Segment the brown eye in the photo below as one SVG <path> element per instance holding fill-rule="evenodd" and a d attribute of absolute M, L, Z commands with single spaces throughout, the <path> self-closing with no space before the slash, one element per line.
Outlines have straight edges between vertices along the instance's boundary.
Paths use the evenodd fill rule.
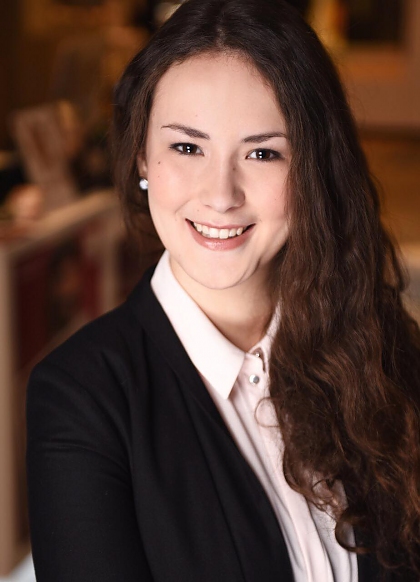
<path fill-rule="evenodd" d="M 198 155 L 202 155 L 202 151 L 201 150 L 197 145 L 189 143 L 175 143 L 177 144 L 172 144 L 170 147 L 176 151 L 183 155 L 192 155 L 190 156 Z"/>
<path fill-rule="evenodd" d="M 263 161 L 270 161 L 280 159 L 281 157 L 279 153 L 273 150 L 269 149 L 257 149 L 250 153 L 248 156 L 249 159 L 255 159 Z"/>

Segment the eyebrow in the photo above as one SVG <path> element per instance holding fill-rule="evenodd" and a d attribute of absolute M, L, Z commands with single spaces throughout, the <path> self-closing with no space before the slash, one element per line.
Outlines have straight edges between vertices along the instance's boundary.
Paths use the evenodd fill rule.
<path fill-rule="evenodd" d="M 249 136 L 241 140 L 245 143 L 262 143 L 272 138 L 279 137 L 287 138 L 286 134 L 282 132 L 268 132 L 270 133 L 266 133 Z"/>
<path fill-rule="evenodd" d="M 169 124 L 161 127 L 161 130 L 165 128 L 174 130 L 185 134 L 190 137 L 195 138 L 199 138 L 209 140 L 210 136 L 206 133 L 194 128 L 188 126 L 177 124 Z M 272 138 L 279 137 L 287 138 L 286 134 L 282 132 L 268 132 L 270 133 L 265 133 L 253 135 L 247 137 L 242 140 L 243 143 L 262 143 Z"/>
<path fill-rule="evenodd" d="M 181 132 L 192 138 L 210 139 L 209 135 L 199 130 L 184 125 L 172 124 L 168 124 L 170 125 L 165 125 L 160 128 L 162 129 L 166 128 Z"/>

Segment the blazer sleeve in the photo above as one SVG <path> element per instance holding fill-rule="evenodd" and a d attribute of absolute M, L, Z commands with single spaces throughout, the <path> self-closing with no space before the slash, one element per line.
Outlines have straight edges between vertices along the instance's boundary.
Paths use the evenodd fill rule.
<path fill-rule="evenodd" d="M 43 363 L 37 366 L 30 379 L 27 397 L 27 467 L 29 512 L 33 557 L 38 582 L 154 582 L 145 555 L 136 518 L 127 450 L 114 417 L 92 391 L 83 386 L 68 372 L 50 363 Z"/>

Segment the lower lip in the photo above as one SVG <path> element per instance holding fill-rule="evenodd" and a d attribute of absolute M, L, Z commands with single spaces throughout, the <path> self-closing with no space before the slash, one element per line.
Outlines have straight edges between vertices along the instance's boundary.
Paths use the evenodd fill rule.
<path fill-rule="evenodd" d="M 192 224 L 187 220 L 186 222 L 195 241 L 205 248 L 215 251 L 226 251 L 235 249 L 239 247 L 247 241 L 251 235 L 254 225 L 251 226 L 241 235 L 226 239 L 217 239 L 205 237 L 196 231 Z"/>

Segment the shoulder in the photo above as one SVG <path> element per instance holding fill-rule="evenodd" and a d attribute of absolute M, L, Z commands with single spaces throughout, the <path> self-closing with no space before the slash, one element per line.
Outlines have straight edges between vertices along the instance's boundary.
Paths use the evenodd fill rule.
<path fill-rule="evenodd" d="M 146 274 L 126 301 L 118 307 L 86 325 L 55 349 L 33 369 L 30 382 L 48 372 L 49 376 L 65 376 L 90 390 L 105 390 L 110 384 L 127 385 L 134 368 L 139 369 L 153 351 L 149 348 L 150 338 L 141 314 L 147 311 L 149 317 L 162 317 L 161 309 L 150 287 L 150 274 Z"/>
<path fill-rule="evenodd" d="M 155 379 L 150 377 L 150 369 L 157 370 L 164 369 L 162 356 L 158 349 L 156 339 L 151 337 L 150 329 L 155 319 L 162 320 L 165 316 L 150 287 L 150 277 L 142 279 L 128 299 L 119 307 L 86 325 L 52 352 L 33 369 L 28 383 L 26 405 L 28 444 L 29 450 L 43 442 L 76 442 L 90 449 L 105 450 L 123 466 L 125 451 L 130 450 L 132 418 L 136 417 L 136 425 L 147 427 L 147 422 L 140 422 L 148 415 L 148 403 L 154 387 Z"/>

